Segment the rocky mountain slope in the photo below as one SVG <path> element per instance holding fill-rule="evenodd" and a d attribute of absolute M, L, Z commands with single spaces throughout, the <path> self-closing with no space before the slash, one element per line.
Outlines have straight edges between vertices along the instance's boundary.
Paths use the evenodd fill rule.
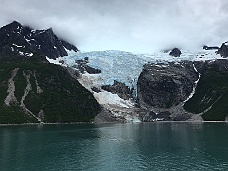
<path fill-rule="evenodd" d="M 67 68 L 48 63 L 45 57 L 52 58 L 56 58 L 62 56 L 67 55 L 66 49 L 70 49 L 72 48 L 77 51 L 76 47 L 62 40 L 60 40 L 54 34 L 51 29 L 41 31 L 39 30 L 32 30 L 16 22 L 14 22 L 6 26 L 5 26 L 0 29 L 0 124 L 37 123 L 41 122 L 50 123 L 89 122 L 93 120 L 96 115 L 101 111 L 100 106 L 89 91 L 84 88 L 77 80 L 70 75 Z"/>
<path fill-rule="evenodd" d="M 167 116 L 164 120 L 188 120 L 195 119 L 209 121 L 225 121 L 228 114 L 227 109 L 228 105 L 226 103 L 227 99 L 228 77 L 228 61 L 225 59 L 220 59 L 213 61 L 199 61 L 195 62 L 187 61 L 182 61 L 178 63 L 159 64 L 146 64 L 140 76 L 138 82 L 138 102 L 141 108 L 157 113 L 157 117 L 162 112 L 166 112 Z"/>
<path fill-rule="evenodd" d="M 178 104 L 186 100 L 190 95 L 193 89 L 195 83 L 198 79 L 198 74 L 194 68 L 193 62 L 189 61 L 182 61 L 180 62 L 172 62 L 161 64 L 163 63 L 157 64 L 148 64 L 144 65 L 143 70 L 140 75 L 138 81 L 137 85 L 138 95 L 138 101 L 139 105 L 143 108 L 151 108 L 149 107 L 158 108 L 169 108 Z"/>
<path fill-rule="evenodd" d="M 0 52 L 1 56 L 7 55 L 13 53 L 13 52 L 20 55 L 25 57 L 29 57 L 33 56 L 34 53 L 37 53 L 45 57 L 47 56 L 48 58 L 55 59 L 59 57 L 67 56 L 68 55 L 67 50 L 72 50 L 76 52 L 79 50 L 73 45 L 65 41 L 60 39 L 54 34 L 52 29 L 50 28 L 46 30 L 34 30 L 27 26 L 22 26 L 19 22 L 15 21 L 1 28 L 0 29 Z"/>
<path fill-rule="evenodd" d="M 227 120 L 228 114 L 228 107 L 227 103 L 228 99 L 228 60 L 226 59 L 221 59 L 219 60 L 211 61 L 207 61 L 199 63 L 196 63 L 196 66 L 201 75 L 200 80 L 197 85 L 195 93 L 193 97 L 186 103 L 185 102 L 184 108 L 188 111 L 195 114 L 201 115 L 204 120 L 209 121 L 222 121 Z"/>

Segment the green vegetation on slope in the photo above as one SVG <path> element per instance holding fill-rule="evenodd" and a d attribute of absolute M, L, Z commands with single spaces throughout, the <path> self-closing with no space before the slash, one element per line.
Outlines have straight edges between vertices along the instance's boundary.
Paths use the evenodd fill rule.
<path fill-rule="evenodd" d="M 224 65 L 228 62 L 220 60 L 222 61 L 217 61 L 211 64 L 207 64 L 201 74 L 201 78 L 197 86 L 196 91 L 194 95 L 190 100 L 185 103 L 184 107 L 187 111 L 198 114 L 199 113 L 203 113 L 202 116 L 204 120 L 209 121 L 224 121 L 226 116 L 228 115 L 228 71 Z"/>
<path fill-rule="evenodd" d="M 43 122 L 58 122 L 62 123 L 69 122 L 90 122 L 100 110 L 100 106 L 94 98 L 92 94 L 88 91 L 75 79 L 68 74 L 67 70 L 59 66 L 47 63 L 38 62 L 38 61 L 15 59 L 17 60 L 0 60 L 0 123 L 20 123 L 37 122 L 38 120 L 27 112 L 27 114 L 20 106 L 22 98 L 25 92 L 25 89 L 28 84 L 25 75 L 29 76 L 29 81 L 31 85 L 31 89 L 25 98 L 24 103 L 27 109 L 32 112 L 35 116 L 40 117 Z M 16 68 L 20 68 L 14 78 L 15 86 L 15 95 L 17 102 L 9 107 L 5 105 L 4 101 L 7 96 L 8 82 L 9 78 L 11 78 L 11 72 Z M 37 89 L 36 80 L 42 91 L 38 93 Z"/>

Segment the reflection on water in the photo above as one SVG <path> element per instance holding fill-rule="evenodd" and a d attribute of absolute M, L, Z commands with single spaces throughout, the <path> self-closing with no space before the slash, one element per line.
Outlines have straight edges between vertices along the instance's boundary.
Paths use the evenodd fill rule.
<path fill-rule="evenodd" d="M 89 124 L 67 125 L 50 125 L 16 126 L 0 127 L 0 170 L 4 171 L 13 170 L 87 170 L 95 171 L 120 170 L 226 170 L 228 167 L 228 133 L 227 135 L 228 125 L 225 123 L 167 123 L 162 122 L 158 123 L 124 124 L 111 124 L 95 125 Z"/>

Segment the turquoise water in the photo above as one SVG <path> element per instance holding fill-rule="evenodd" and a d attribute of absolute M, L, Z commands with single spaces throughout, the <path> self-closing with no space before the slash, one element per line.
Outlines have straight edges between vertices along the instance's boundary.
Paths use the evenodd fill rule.
<path fill-rule="evenodd" d="M 13 170 L 20 171 L 48 171 L 83 170 L 94 171 L 151 170 L 159 171 L 168 170 L 193 170 L 191 171 L 202 170 L 208 171 L 217 170 L 228 170 L 228 124 L 224 123 L 144 123 L 142 124 L 106 124 L 100 125 L 86 124 L 64 125 L 41 125 L 19 126 L 4 126 L 0 127 L 0 171 L 9 171 Z"/>

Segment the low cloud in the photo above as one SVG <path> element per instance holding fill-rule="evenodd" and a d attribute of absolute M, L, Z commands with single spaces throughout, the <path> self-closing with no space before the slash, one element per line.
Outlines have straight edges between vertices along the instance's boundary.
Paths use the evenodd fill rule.
<path fill-rule="evenodd" d="M 175 47 L 179 47 L 183 49 L 187 49 L 200 48 L 203 44 L 212 45 L 219 45 L 223 42 L 228 40 L 228 4 L 227 0 L 218 0 L 214 1 L 202 0 L 190 0 L 186 1 L 180 0 L 133 0 L 63 0 L 42 0 L 38 1 L 24 0 L 1 0 L 0 15 L 1 15 L 0 24 L 2 26 L 14 20 L 38 29 L 42 29 L 52 27 L 57 35 L 73 43 L 82 51 L 109 50 L 120 50 L 138 52 L 153 52 L 159 50 Z"/>

